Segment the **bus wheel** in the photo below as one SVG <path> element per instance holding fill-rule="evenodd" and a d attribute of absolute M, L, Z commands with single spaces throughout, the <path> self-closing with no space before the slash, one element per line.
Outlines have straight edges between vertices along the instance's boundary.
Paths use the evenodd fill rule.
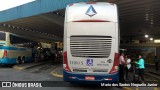
<path fill-rule="evenodd" d="M 21 58 L 22 57 L 18 57 L 16 61 L 17 64 L 20 64 Z"/>
<path fill-rule="evenodd" d="M 23 56 L 22 59 L 22 64 L 26 63 L 25 62 L 25 56 Z"/>

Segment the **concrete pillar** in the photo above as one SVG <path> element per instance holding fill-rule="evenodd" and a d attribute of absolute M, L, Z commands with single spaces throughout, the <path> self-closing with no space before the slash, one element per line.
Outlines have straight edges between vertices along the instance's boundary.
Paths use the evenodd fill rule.
<path fill-rule="evenodd" d="M 156 50 L 156 54 L 157 58 L 160 58 L 160 47 L 157 47 Z"/>
<path fill-rule="evenodd" d="M 55 52 L 55 41 L 51 41 L 51 49 L 54 54 Z"/>

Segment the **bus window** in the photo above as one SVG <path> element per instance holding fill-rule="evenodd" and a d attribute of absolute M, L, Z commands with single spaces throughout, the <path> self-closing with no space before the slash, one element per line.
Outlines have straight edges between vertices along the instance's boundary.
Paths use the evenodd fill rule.
<path fill-rule="evenodd" d="M 29 43 L 32 41 L 30 40 L 29 40 L 15 36 L 16 35 L 10 35 L 10 40 L 11 44 L 16 44 Z"/>
<path fill-rule="evenodd" d="M 0 32 L 0 40 L 5 41 L 6 35 L 4 32 Z"/>

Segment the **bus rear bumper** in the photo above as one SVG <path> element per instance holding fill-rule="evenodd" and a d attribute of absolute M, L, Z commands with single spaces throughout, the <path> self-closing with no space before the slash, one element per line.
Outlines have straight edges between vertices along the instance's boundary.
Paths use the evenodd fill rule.
<path fill-rule="evenodd" d="M 103 83 L 101 82 L 107 83 L 105 82 L 110 83 L 118 83 L 119 79 L 119 74 L 118 73 L 112 74 L 93 74 L 95 75 L 91 74 L 79 74 L 71 72 L 66 72 L 64 69 L 63 71 L 63 77 L 64 81 L 68 82 L 81 83 L 81 81 L 84 85 L 84 83 L 91 84 L 92 82 L 95 83 Z M 87 76 L 91 76 L 95 78 L 94 80 L 85 80 L 86 75 Z"/>

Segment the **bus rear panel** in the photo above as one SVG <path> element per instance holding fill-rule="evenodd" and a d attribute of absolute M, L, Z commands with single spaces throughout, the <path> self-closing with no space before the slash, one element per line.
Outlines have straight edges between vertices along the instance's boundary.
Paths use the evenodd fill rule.
<path fill-rule="evenodd" d="M 99 82 L 118 82 L 118 64 L 119 66 L 118 57 L 118 31 L 117 8 L 115 4 L 105 3 L 76 3 L 74 4 L 68 5 L 66 9 L 65 19 L 64 34 L 64 42 L 63 63 L 63 69 L 64 81 L 68 81 L 70 82 L 74 81 Z"/>

